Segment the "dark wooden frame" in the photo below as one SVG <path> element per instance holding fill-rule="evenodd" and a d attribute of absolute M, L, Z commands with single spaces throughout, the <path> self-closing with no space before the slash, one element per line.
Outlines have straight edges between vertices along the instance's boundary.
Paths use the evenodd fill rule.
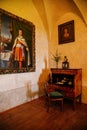
<path fill-rule="evenodd" d="M 75 41 L 74 30 L 74 20 L 73 20 L 71 21 L 70 21 L 60 25 L 58 25 L 58 34 L 59 44 L 63 44 L 73 42 Z M 64 35 L 64 31 L 66 28 L 67 32 L 68 35 Z"/>
<path fill-rule="evenodd" d="M 1 56 L 2 58 L 1 53 L 2 53 L 0 50 L 0 74 L 5 74 L 18 73 L 31 72 L 35 72 L 35 67 L 36 69 L 35 62 L 36 62 L 35 59 L 35 25 L 31 22 L 21 18 L 6 11 L 0 8 L 0 46 L 1 44 L 2 40 L 1 42 L 2 36 L 1 37 L 2 29 L 1 31 L 2 24 L 2 20 L 3 22 L 2 18 L 5 14 L 6 17 L 8 17 L 12 20 L 14 20 L 18 22 L 19 23 L 19 27 L 21 23 L 24 27 L 23 31 L 24 30 L 25 31 L 26 29 L 27 34 L 26 38 L 27 36 L 29 50 L 31 63 L 29 66 L 27 65 L 23 67 L 20 69 L 17 67 L 10 67 L 10 65 L 8 69 L 8 67 L 3 68 L 1 65 L 1 60 L 2 62 Z M 15 37 L 12 37 L 11 41 L 12 40 L 11 44 L 12 44 L 11 46 L 12 48 L 13 42 L 15 39 Z M 13 27 L 9 27 L 12 28 L 13 33 L 12 34 L 14 33 L 14 29 Z M 11 50 L 11 48 L 9 49 Z M 5 21 L 6 23 L 6 20 Z"/>

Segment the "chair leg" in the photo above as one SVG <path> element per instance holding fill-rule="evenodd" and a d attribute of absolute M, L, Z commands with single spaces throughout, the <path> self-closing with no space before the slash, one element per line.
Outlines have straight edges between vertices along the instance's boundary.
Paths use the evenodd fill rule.
<path fill-rule="evenodd" d="M 63 112 L 63 100 L 61 100 L 61 109 Z"/>
<path fill-rule="evenodd" d="M 50 99 L 48 99 L 48 101 L 47 112 L 49 112 L 50 104 Z"/>
<path fill-rule="evenodd" d="M 50 104 L 50 99 L 47 99 L 47 103 L 48 101 L 47 106 L 47 112 L 49 112 L 50 106 L 51 102 Z M 63 99 L 60 100 L 61 104 L 61 111 L 63 111 Z"/>

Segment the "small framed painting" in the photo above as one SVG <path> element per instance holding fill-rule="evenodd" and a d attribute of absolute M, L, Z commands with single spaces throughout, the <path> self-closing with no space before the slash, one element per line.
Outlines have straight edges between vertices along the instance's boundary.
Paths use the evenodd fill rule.
<path fill-rule="evenodd" d="M 73 20 L 71 21 L 70 21 L 60 25 L 58 25 L 58 34 L 59 44 L 63 44 L 73 42 L 75 41 L 74 30 L 74 20 Z"/>

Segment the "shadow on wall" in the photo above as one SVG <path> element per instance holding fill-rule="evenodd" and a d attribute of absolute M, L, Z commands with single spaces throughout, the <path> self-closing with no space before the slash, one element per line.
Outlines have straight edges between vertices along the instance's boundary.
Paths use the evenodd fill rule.
<path fill-rule="evenodd" d="M 32 85 L 30 80 L 28 83 L 27 81 L 26 88 L 26 95 L 27 101 L 30 101 L 36 98 L 39 94 L 39 92 L 38 91 L 34 91 L 33 88 L 35 85 Z"/>
<path fill-rule="evenodd" d="M 44 81 L 45 83 L 48 79 L 50 71 L 51 70 L 47 69 L 47 61 L 45 57 L 44 59 L 45 67 L 46 68 L 42 69 L 42 72 L 39 77 L 38 84 L 32 84 L 31 81 L 27 82 L 26 85 L 26 95 L 27 101 L 32 100 L 36 98 L 44 95 Z M 38 90 L 35 91 L 34 88 L 35 88 L 38 87 Z M 36 85 L 38 86 L 35 86 Z"/>
<path fill-rule="evenodd" d="M 27 82 L 26 87 L 26 94 L 27 100 L 30 99 L 32 99 L 31 86 L 31 81 L 29 82 Z"/>
<path fill-rule="evenodd" d="M 43 95 L 44 95 L 44 82 L 48 81 L 48 79 L 50 71 L 47 67 L 47 59 L 45 57 L 44 60 L 45 67 L 46 68 L 42 69 L 42 73 L 40 74 L 38 82 L 39 92 L 39 97 Z"/>

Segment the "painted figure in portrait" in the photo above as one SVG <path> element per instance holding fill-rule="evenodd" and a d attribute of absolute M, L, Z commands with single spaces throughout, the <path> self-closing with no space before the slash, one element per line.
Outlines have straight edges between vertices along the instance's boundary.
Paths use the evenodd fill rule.
<path fill-rule="evenodd" d="M 15 72 L 29 72 L 30 70 L 33 71 L 35 70 L 35 38 L 35 26 L 30 22 L 13 15 L 0 9 L 0 72 L 3 73 L 7 73 L 7 70 L 8 72 L 8 73 Z M 9 71 L 8 70 L 9 69 Z"/>
<path fill-rule="evenodd" d="M 69 30 L 66 28 L 64 28 L 63 32 L 63 36 L 64 38 L 68 38 L 69 36 Z"/>
<path fill-rule="evenodd" d="M 14 62 L 15 60 L 17 64 L 18 61 L 18 67 L 21 69 L 23 66 L 23 62 L 25 62 L 26 57 L 25 59 L 26 54 L 25 56 L 26 52 L 24 51 L 27 51 L 27 57 L 28 55 L 27 61 L 28 59 L 27 65 L 30 65 L 30 62 L 29 49 L 25 39 L 22 34 L 23 34 L 22 30 L 20 28 L 18 31 L 19 34 L 18 35 L 15 39 L 14 44 L 12 48 L 13 53 L 14 57 Z"/>

